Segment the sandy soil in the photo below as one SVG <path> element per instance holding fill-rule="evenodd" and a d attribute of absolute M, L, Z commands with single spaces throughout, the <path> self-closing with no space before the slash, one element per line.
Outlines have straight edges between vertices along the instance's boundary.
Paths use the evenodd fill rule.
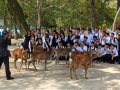
<path fill-rule="evenodd" d="M 69 68 L 66 66 L 64 61 L 62 61 L 60 65 L 55 65 L 55 61 L 53 60 L 49 60 L 47 65 L 48 69 L 48 71 L 44 71 L 44 62 L 43 62 L 39 65 L 37 65 L 37 67 L 38 71 L 36 72 L 33 67 L 32 64 L 29 71 L 27 71 L 25 70 L 25 66 L 23 65 L 22 69 L 20 72 L 13 67 L 13 60 L 11 57 L 10 62 L 12 63 L 10 63 L 12 75 L 15 79 L 11 81 L 7 81 L 5 77 L 4 64 L 0 70 L 0 90 L 120 90 L 120 65 L 106 64 L 103 63 L 99 64 L 98 63 L 94 64 L 96 66 L 92 68 L 89 68 L 88 75 L 89 78 L 87 79 L 84 78 L 84 69 L 80 67 L 77 71 L 77 75 L 79 76 L 79 80 L 73 79 L 71 81 L 69 74 Z M 12 50 L 17 47 L 13 46 L 9 49 Z M 19 61 L 17 64 L 17 65 L 19 69 L 20 64 Z M 19 41 L 15 41 L 18 43 L 19 43 Z"/>
<path fill-rule="evenodd" d="M 87 79 L 84 78 L 84 70 L 80 67 L 77 71 L 77 75 L 79 76 L 79 80 L 73 79 L 71 80 L 69 76 L 69 68 L 65 67 L 67 66 L 62 61 L 60 65 L 55 65 L 55 62 L 51 60 L 52 61 L 49 61 L 47 65 L 48 67 L 48 71 L 44 71 L 44 62 L 43 62 L 39 65 L 37 65 L 37 67 L 38 71 L 36 72 L 33 67 L 32 64 L 29 71 L 26 71 L 24 65 L 23 66 L 21 71 L 20 72 L 17 70 L 13 68 L 13 63 L 11 63 L 11 70 L 12 74 L 15 78 L 15 80 L 11 81 L 7 81 L 5 78 L 4 68 L 4 64 L 1 70 L 0 68 L 0 90 L 120 90 L 120 65 L 116 65 L 104 64 L 95 64 L 95 67 L 91 68 L 89 68 L 88 75 L 89 78 Z M 19 68 L 19 64 L 21 63 L 17 63 Z"/>

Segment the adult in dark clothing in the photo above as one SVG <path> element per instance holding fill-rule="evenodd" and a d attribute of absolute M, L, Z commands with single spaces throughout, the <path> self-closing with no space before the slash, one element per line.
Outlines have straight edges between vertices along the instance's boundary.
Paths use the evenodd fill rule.
<path fill-rule="evenodd" d="M 119 34 L 117 39 L 118 39 L 119 50 L 118 51 L 119 63 L 120 65 L 120 34 Z"/>
<path fill-rule="evenodd" d="M 28 45 L 31 38 L 31 32 L 29 31 L 28 31 L 26 36 L 25 34 L 24 43 L 23 41 L 22 45 L 25 50 L 28 50 L 30 48 L 28 46 L 30 45 Z"/>
<path fill-rule="evenodd" d="M 0 69 L 2 64 L 4 61 L 6 75 L 7 80 L 11 80 L 15 78 L 11 77 L 11 73 L 9 69 L 9 54 L 7 53 L 9 53 L 8 49 L 8 45 L 11 45 L 11 40 L 9 34 L 9 32 L 4 32 L 4 35 L 0 37 Z"/>

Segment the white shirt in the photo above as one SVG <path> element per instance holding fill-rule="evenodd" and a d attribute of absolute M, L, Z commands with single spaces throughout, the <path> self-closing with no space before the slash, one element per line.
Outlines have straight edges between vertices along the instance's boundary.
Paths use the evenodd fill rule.
<path fill-rule="evenodd" d="M 82 51 L 87 51 L 88 50 L 87 46 L 82 46 L 84 47 L 81 46 Z"/>
<path fill-rule="evenodd" d="M 90 34 L 85 35 L 88 37 L 88 41 L 90 44 L 93 40 L 93 36 L 94 35 Z"/>
<path fill-rule="evenodd" d="M 73 51 L 82 51 L 81 47 L 79 46 L 75 46 L 77 47 L 73 47 L 72 50 Z"/>
<path fill-rule="evenodd" d="M 113 56 L 114 57 L 118 56 L 118 52 L 116 48 L 112 49 L 110 49 Z"/>
<path fill-rule="evenodd" d="M 106 40 L 106 43 L 110 44 L 110 38 L 111 37 L 107 36 L 105 42 Z"/>
<path fill-rule="evenodd" d="M 99 48 L 101 49 L 97 49 L 101 57 L 102 56 L 106 54 L 104 48 Z"/>

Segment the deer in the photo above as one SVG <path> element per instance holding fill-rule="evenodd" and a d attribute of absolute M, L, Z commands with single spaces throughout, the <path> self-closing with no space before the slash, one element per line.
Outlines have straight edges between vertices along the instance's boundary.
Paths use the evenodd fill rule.
<path fill-rule="evenodd" d="M 44 60 L 45 62 L 45 72 L 47 69 L 47 60 L 51 59 L 54 53 L 54 48 L 50 48 L 52 49 L 49 49 L 49 51 L 45 51 L 35 50 L 32 52 L 31 53 L 30 61 L 28 63 L 28 70 L 31 63 L 32 63 L 36 71 L 37 71 L 37 69 L 35 65 L 35 62 L 38 60 Z"/>
<path fill-rule="evenodd" d="M 26 51 L 22 48 L 17 48 L 12 51 L 11 52 L 13 59 L 14 57 L 14 63 L 13 61 L 14 65 L 14 68 L 17 69 L 16 62 L 18 59 L 21 59 L 21 64 L 20 69 L 21 69 L 23 62 L 24 61 L 25 61 L 26 71 L 27 69 L 27 63 L 28 55 L 27 51 Z"/>
<path fill-rule="evenodd" d="M 70 78 L 73 79 L 72 75 L 72 71 L 73 72 L 77 80 L 78 78 L 77 77 L 76 70 L 79 66 L 79 65 L 83 66 L 83 67 L 85 70 L 85 78 L 88 79 L 87 74 L 88 68 L 91 66 L 92 62 L 93 59 L 99 57 L 99 53 L 96 51 L 86 51 L 88 52 L 84 52 L 84 55 L 81 51 L 81 53 L 78 53 L 74 54 L 74 56 L 71 54 L 70 58 L 72 59 L 71 63 L 70 72 Z M 73 53 L 74 53 L 74 52 L 73 51 Z"/>
<path fill-rule="evenodd" d="M 66 62 L 67 65 L 68 61 L 67 59 L 71 50 L 72 49 L 70 49 L 59 48 L 55 50 L 55 53 L 56 65 L 59 64 L 59 57 L 61 56 L 65 56 Z"/>

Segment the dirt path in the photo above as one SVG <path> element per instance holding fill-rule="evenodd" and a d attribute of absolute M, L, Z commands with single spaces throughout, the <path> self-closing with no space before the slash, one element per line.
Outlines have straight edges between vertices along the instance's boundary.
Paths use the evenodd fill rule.
<path fill-rule="evenodd" d="M 4 64 L 0 72 L 0 90 L 120 90 L 120 65 L 101 64 L 95 64 L 95 67 L 89 69 L 89 75 L 88 73 L 89 79 L 84 79 L 84 72 L 82 68 L 79 68 L 77 71 L 78 77 L 79 75 L 79 80 L 74 80 L 76 79 L 71 80 L 69 77 L 69 69 L 63 64 L 59 65 L 55 65 L 54 61 L 49 61 L 48 65 L 48 71 L 44 71 L 44 62 L 43 62 L 39 65 L 37 65 L 38 70 L 37 72 L 33 70 L 32 64 L 30 71 L 26 71 L 23 65 L 22 71 L 20 72 L 12 67 L 12 62 L 11 65 L 11 70 L 12 74 L 15 78 L 15 80 L 11 81 L 7 81 L 4 77 Z M 18 65 L 19 67 L 19 64 Z"/>
<path fill-rule="evenodd" d="M 38 71 L 34 71 L 32 64 L 29 71 L 26 71 L 24 66 L 24 64 L 20 73 L 18 70 L 13 69 L 13 60 L 11 57 L 10 62 L 12 63 L 10 63 L 12 75 L 16 78 L 14 79 L 16 80 L 8 81 L 5 79 L 4 64 L 0 70 L 0 90 L 120 90 L 120 65 L 104 64 L 103 63 L 99 64 L 95 64 L 95 67 L 89 69 L 88 73 L 89 79 L 84 79 L 84 70 L 81 68 L 80 67 L 77 71 L 78 77 L 79 75 L 79 80 L 74 80 L 76 79 L 71 80 L 69 76 L 69 70 L 64 63 L 66 62 L 61 62 L 64 64 L 59 65 L 55 65 L 55 64 L 54 60 L 49 61 L 47 65 L 48 67 L 48 71 L 44 71 L 44 62 L 43 62 L 39 65 L 37 65 Z M 13 43 L 20 43 L 22 40 L 17 41 L 13 40 L 12 39 Z M 10 49 L 11 50 L 12 50 L 17 47 L 15 46 L 11 46 Z M 17 64 L 18 68 L 20 65 L 18 62 Z"/>

